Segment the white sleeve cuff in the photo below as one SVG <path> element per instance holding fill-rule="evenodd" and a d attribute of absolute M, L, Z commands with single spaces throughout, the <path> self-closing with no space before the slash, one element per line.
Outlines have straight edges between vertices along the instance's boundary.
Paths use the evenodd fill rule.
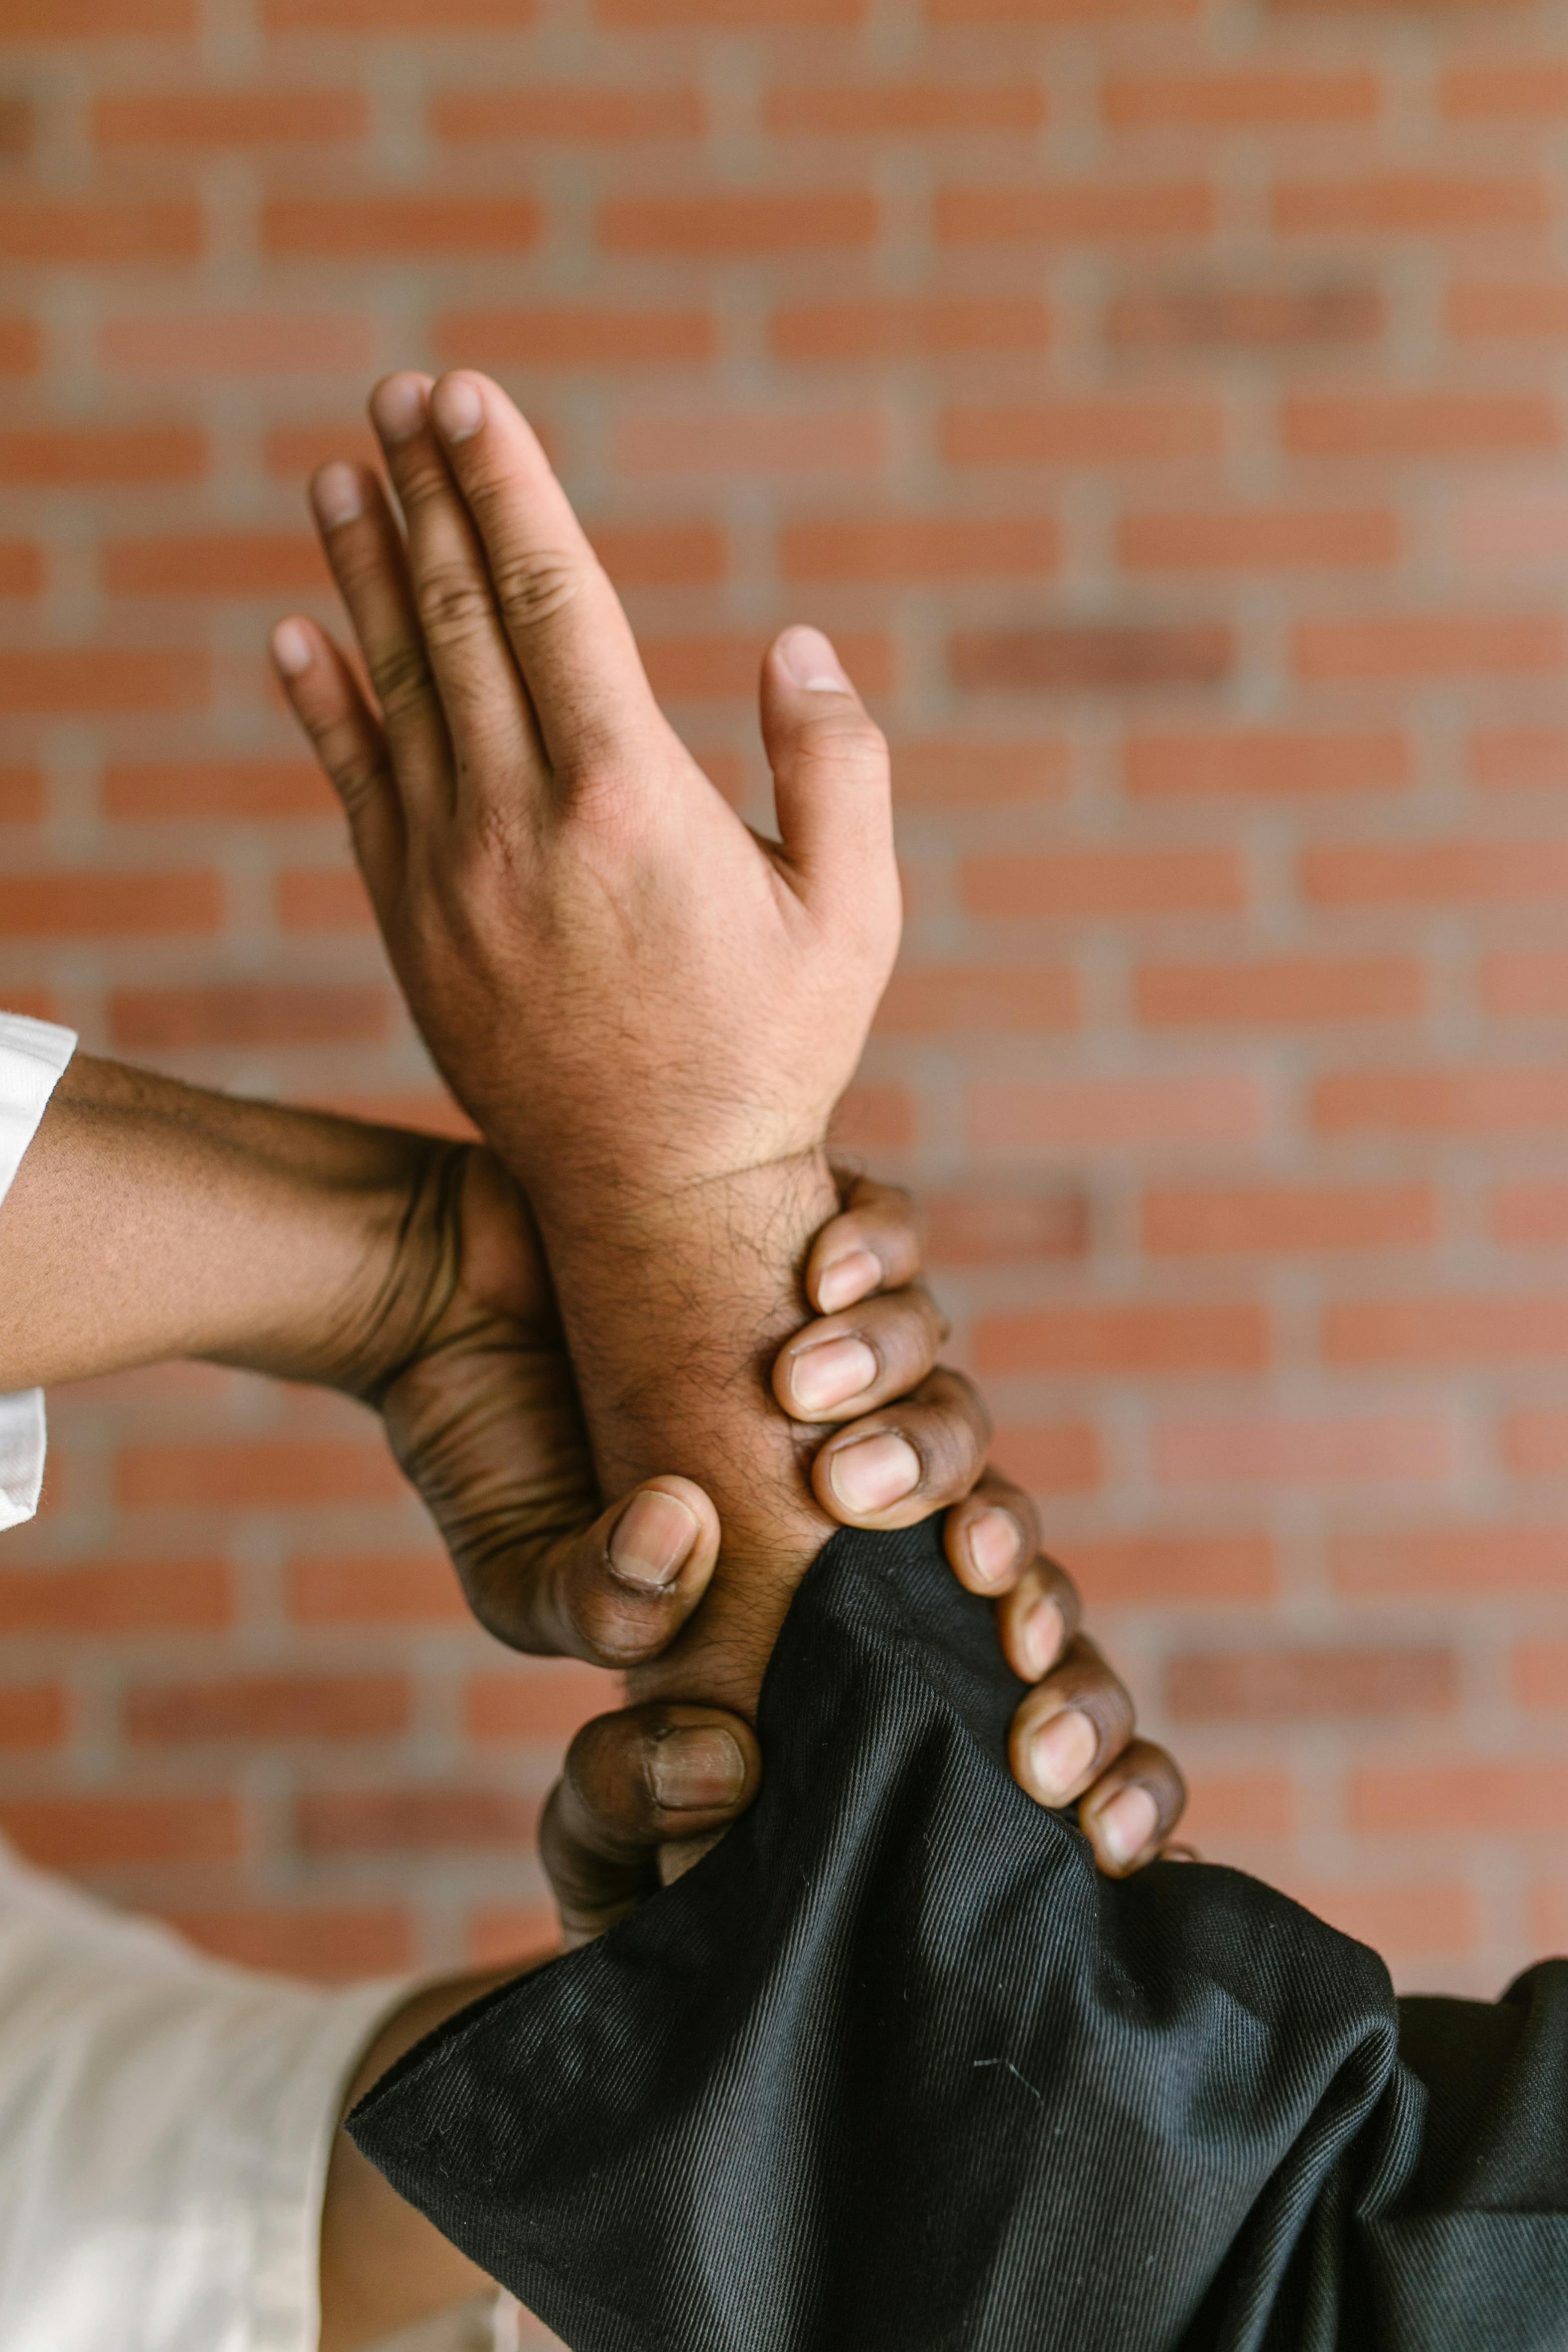
<path fill-rule="evenodd" d="M 62 1026 L 20 1015 L 0 1013 L 0 1202 L 8 1192 L 59 1076 L 77 1047 L 76 1033 Z M 43 1392 L 36 1390 L 0 1397 L 0 1531 L 17 1525 L 35 1515 L 40 1493 L 47 1444 Z"/>

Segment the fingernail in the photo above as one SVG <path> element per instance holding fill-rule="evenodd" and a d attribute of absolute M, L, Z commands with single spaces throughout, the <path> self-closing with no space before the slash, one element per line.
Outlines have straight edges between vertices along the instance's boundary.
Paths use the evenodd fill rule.
<path fill-rule="evenodd" d="M 786 631 L 779 641 L 779 656 L 785 668 L 799 686 L 811 690 L 846 692 L 853 691 L 831 640 L 821 631 L 810 625 L 797 625 Z"/>
<path fill-rule="evenodd" d="M 877 1376 L 878 1365 L 874 1352 L 860 1339 L 844 1336 L 813 1345 L 792 1359 L 789 1385 L 794 1401 L 808 1412 L 824 1412 L 865 1391 Z"/>
<path fill-rule="evenodd" d="M 1092 1766 L 1100 1740 L 1094 1722 L 1080 1709 L 1068 1708 L 1049 1720 L 1033 1737 L 1030 1750 L 1032 1773 L 1040 1795 L 1050 1803 L 1064 1802 Z"/>
<path fill-rule="evenodd" d="M 461 442 L 477 432 L 485 420 L 484 402 L 476 387 L 466 379 L 447 377 L 437 384 L 432 396 L 432 412 L 441 435 L 449 442 Z"/>
<path fill-rule="evenodd" d="M 991 1506 L 972 1521 L 967 1537 L 972 1570 L 984 1583 L 999 1583 L 1017 1564 L 1022 1549 L 1022 1532 L 1017 1521 L 1009 1513 Z"/>
<path fill-rule="evenodd" d="M 1132 1861 L 1149 1843 L 1157 1828 L 1158 1808 L 1147 1790 L 1134 1784 L 1123 1790 L 1105 1806 L 1099 1817 L 1102 1840 L 1113 1861 L 1124 1864 Z"/>
<path fill-rule="evenodd" d="M 699 1525 L 693 1512 L 684 1503 L 660 1489 L 643 1490 L 632 1497 L 612 1532 L 607 1548 L 611 1569 L 624 1581 L 647 1591 L 662 1591 L 673 1584 L 698 1538 Z"/>
<path fill-rule="evenodd" d="M 908 1495 L 917 1486 L 921 1473 L 920 1458 L 906 1440 L 889 1432 L 856 1441 L 831 1456 L 831 1481 L 834 1493 L 849 1510 L 862 1514 L 871 1514 L 884 1508 Z"/>
<path fill-rule="evenodd" d="M 391 376 L 376 387 L 371 401 L 371 417 L 381 439 L 396 445 L 414 436 L 424 421 L 426 401 L 426 389 L 418 377 L 407 373 Z"/>
<path fill-rule="evenodd" d="M 322 467 L 315 476 L 310 488 L 314 512 L 324 528 L 334 529 L 359 518 L 364 509 L 360 481 L 353 467 L 337 461 Z"/>
<path fill-rule="evenodd" d="M 670 1732 L 655 1744 L 650 1759 L 649 1778 L 657 1803 L 668 1810 L 707 1808 L 733 1803 L 745 1787 L 746 1765 L 737 1742 L 727 1731 L 716 1728 Z"/>
<path fill-rule="evenodd" d="M 1065 1629 L 1060 1609 L 1054 1601 L 1038 1596 L 1027 1612 L 1017 1634 L 1024 1668 L 1024 1679 L 1036 1682 L 1044 1676 L 1059 1658 L 1063 1645 Z"/>
<path fill-rule="evenodd" d="M 821 1312 L 833 1313 L 858 1302 L 879 1287 L 883 1273 L 880 1263 L 872 1252 L 858 1248 L 831 1262 L 818 1275 L 817 1291 Z"/>
<path fill-rule="evenodd" d="M 271 649 L 276 665 L 284 676 L 293 677 L 302 675 L 310 666 L 313 656 L 313 648 L 308 633 L 296 622 L 285 621 L 276 625 L 271 637 Z"/>

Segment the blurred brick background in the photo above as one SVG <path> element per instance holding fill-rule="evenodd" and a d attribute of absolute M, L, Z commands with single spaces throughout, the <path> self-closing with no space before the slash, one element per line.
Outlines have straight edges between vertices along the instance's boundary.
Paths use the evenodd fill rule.
<path fill-rule="evenodd" d="M 1480 1990 L 1568 1934 L 1568 839 L 1567 7 L 1112 0 L 5 0 L 2 74 L 0 1000 L 74 1022 L 90 1045 L 221 1084 L 439 1119 L 439 1100 L 396 1009 L 332 814 L 265 680 L 266 624 L 290 604 L 329 611 L 301 507 L 309 466 L 362 445 L 362 391 L 392 364 L 491 366 L 537 415 L 629 599 L 670 712 L 726 790 L 763 809 L 750 698 L 758 649 L 787 617 L 833 628 L 896 740 L 909 941 L 849 1123 L 866 1156 L 929 1192 L 944 1297 L 1104 1635 L 1190 1766 L 1203 1847 L 1272 1874 L 1388 1951 L 1405 1982 Z M 514 1948 L 541 1916 L 530 1827 L 566 1727 L 603 1702 L 585 1670 L 508 1660 L 465 1626 L 441 1560 L 364 1419 L 337 1402 L 183 1369 L 57 1398 L 48 1511 L 0 1557 L 0 1819 L 33 1851 L 253 1959 L 340 1973 Z"/>

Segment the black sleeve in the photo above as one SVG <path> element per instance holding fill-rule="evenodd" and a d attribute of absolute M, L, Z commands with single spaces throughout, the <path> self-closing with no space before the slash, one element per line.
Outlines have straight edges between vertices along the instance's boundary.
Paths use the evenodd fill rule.
<path fill-rule="evenodd" d="M 1380 1959 L 1265 1885 L 1223 1868 L 1164 1863 L 1123 1884 L 1102 1879 L 1071 1820 L 1039 1809 L 1009 1778 L 1004 1737 L 1020 1689 L 998 1658 L 989 1607 L 957 1588 L 931 1525 L 898 1535 L 838 1534 L 801 1585 L 768 1673 L 758 1720 L 768 1771 L 758 1804 L 696 1868 L 597 1943 L 489 1996 L 407 2053 L 354 2112 L 350 2132 L 402 2193 L 581 2352 L 1562 2352 L 1568 2344 L 1568 1966 L 1534 1969 L 1500 2006 L 1414 2001 L 1402 2020 Z"/>

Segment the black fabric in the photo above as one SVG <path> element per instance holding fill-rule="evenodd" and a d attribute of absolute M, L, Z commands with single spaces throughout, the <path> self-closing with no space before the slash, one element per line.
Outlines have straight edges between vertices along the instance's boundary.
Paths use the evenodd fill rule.
<path fill-rule="evenodd" d="M 1381 1960 L 1272 1890 L 1222 1867 L 1164 1863 L 1121 1885 L 1100 1878 L 1076 1827 L 1024 1798 L 1008 1776 L 1004 1734 L 1020 1689 L 998 1656 L 989 1607 L 959 1591 L 929 1526 L 894 1536 L 840 1533 L 815 1563 L 794 1602 L 761 1698 L 766 1782 L 758 1806 L 696 1868 L 599 1942 L 500 1990 L 412 2050 L 357 2108 L 349 2128 L 398 2189 L 580 2352 L 1563 2352 L 1568 2341 L 1568 1963 L 1532 1969 L 1499 2005 L 1395 2000 Z"/>

